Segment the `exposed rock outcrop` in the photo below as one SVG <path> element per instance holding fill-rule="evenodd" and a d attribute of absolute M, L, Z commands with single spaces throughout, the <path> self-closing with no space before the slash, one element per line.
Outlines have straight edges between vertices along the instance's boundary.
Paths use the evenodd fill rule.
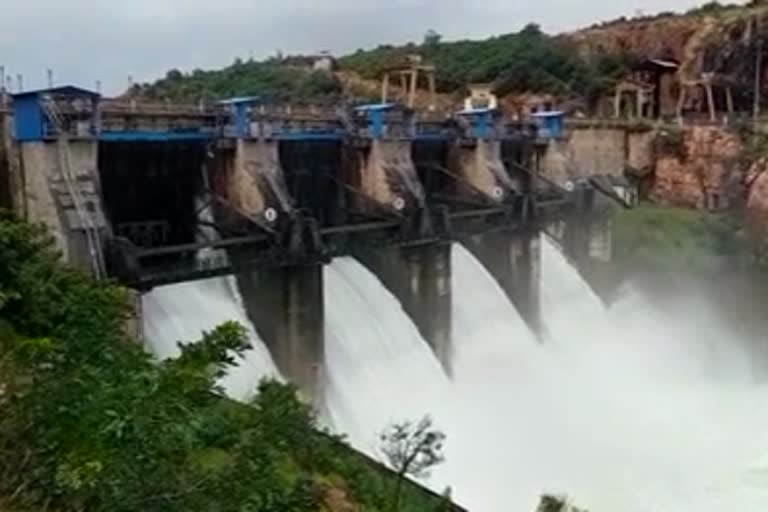
<path fill-rule="evenodd" d="M 714 77 L 722 83 L 728 83 L 732 90 L 735 110 L 751 112 L 754 98 L 756 72 L 760 61 L 757 57 L 760 48 L 768 48 L 768 3 L 764 2 L 751 2 L 750 7 L 713 8 L 709 14 L 685 15 L 670 15 L 638 20 L 622 21 L 584 30 L 565 36 L 566 40 L 571 41 L 584 58 L 593 60 L 605 55 L 622 55 L 643 59 L 661 59 L 677 61 L 680 65 L 678 79 L 684 83 L 696 83 L 703 78 Z M 768 69 L 763 63 L 762 68 L 763 81 L 761 93 L 764 98 L 768 95 Z M 725 98 L 715 98 L 715 102 L 724 106 Z"/>
<path fill-rule="evenodd" d="M 702 19 L 693 17 L 671 16 L 665 18 L 644 20 L 632 20 L 584 30 L 570 34 L 566 38 L 577 45 L 580 55 L 587 60 L 592 60 L 602 55 L 627 53 L 682 61 L 688 54 L 688 45 L 702 28 Z"/>
<path fill-rule="evenodd" d="M 768 157 L 756 161 L 749 170 L 746 177 L 748 187 L 747 200 L 747 227 L 753 246 L 755 256 L 759 258 L 765 258 L 768 247 Z"/>
<path fill-rule="evenodd" d="M 719 210 L 738 203 L 743 196 L 743 190 L 745 169 L 742 157 L 744 146 L 738 134 L 723 127 L 709 126 L 694 126 L 679 130 L 662 130 L 657 137 L 657 155 L 654 184 L 649 196 L 658 203 L 704 209 Z"/>
<path fill-rule="evenodd" d="M 352 500 L 346 487 L 338 481 L 331 485 L 324 486 L 322 490 L 323 500 L 323 512 L 360 512 L 361 508 Z"/>
<path fill-rule="evenodd" d="M 747 206 L 750 211 L 764 214 L 768 222 L 768 158 L 763 158 L 752 164 L 746 176 L 746 180 L 749 187 L 749 191 L 747 199 Z"/>

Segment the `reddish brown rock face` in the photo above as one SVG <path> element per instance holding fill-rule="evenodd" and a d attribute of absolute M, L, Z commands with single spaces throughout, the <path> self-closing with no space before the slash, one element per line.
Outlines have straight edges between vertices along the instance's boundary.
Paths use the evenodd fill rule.
<path fill-rule="evenodd" d="M 659 151 L 655 171 L 655 182 L 650 194 L 651 199 L 665 204 L 696 208 L 721 209 L 736 201 L 739 195 L 739 188 L 743 180 L 743 171 L 740 159 L 743 149 L 743 145 L 738 135 L 722 127 L 700 126 L 688 128 L 675 136 L 679 138 L 673 143 L 667 141 Z"/>
<path fill-rule="evenodd" d="M 748 227 L 751 239 L 758 242 L 757 250 L 765 249 L 760 241 L 768 239 L 768 159 L 763 158 L 752 165 L 747 174 L 746 178 L 749 189 L 747 200 L 747 215 Z"/>
<path fill-rule="evenodd" d="M 679 62 L 681 75 L 686 78 L 695 78 L 706 72 L 713 71 L 733 76 L 752 69 L 753 53 L 741 52 L 742 47 L 748 47 L 757 31 L 765 32 L 768 13 L 764 5 L 751 8 L 733 9 L 728 15 L 714 16 L 664 16 L 607 23 L 565 35 L 563 39 L 574 45 L 582 56 L 589 60 L 608 54 L 620 55 L 628 53 L 640 58 L 670 59 Z"/>
<path fill-rule="evenodd" d="M 762 159 L 753 164 L 747 175 L 747 180 L 751 185 L 749 191 L 747 206 L 750 211 L 763 214 L 768 218 L 768 159 Z"/>
<path fill-rule="evenodd" d="M 324 509 L 333 512 L 359 512 L 360 508 L 352 501 L 346 489 L 337 481 L 334 486 L 328 486 L 323 489 L 323 499 Z"/>
<path fill-rule="evenodd" d="M 569 35 L 568 39 L 576 43 L 581 54 L 588 59 L 608 53 L 618 54 L 627 51 L 653 58 L 663 58 L 674 59 L 682 63 L 686 58 L 686 49 L 695 34 L 702 30 L 705 23 L 702 18 L 690 17 L 669 17 L 653 20 L 633 21 L 621 22 L 584 30 Z"/>

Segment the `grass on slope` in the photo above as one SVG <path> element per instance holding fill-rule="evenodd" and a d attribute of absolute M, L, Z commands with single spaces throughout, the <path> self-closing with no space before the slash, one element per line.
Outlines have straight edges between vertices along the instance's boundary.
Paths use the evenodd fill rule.
<path fill-rule="evenodd" d="M 657 268 L 670 270 L 711 271 L 738 260 L 745 255 L 745 245 L 736 218 L 727 214 L 716 214 L 680 208 L 643 204 L 636 209 L 622 211 L 615 217 L 614 234 L 615 259 L 619 262 L 643 268 Z"/>

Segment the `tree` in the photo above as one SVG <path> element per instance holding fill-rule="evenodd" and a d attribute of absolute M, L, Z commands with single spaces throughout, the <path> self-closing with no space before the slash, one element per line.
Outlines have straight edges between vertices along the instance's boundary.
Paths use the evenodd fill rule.
<path fill-rule="evenodd" d="M 381 450 L 390 466 L 397 474 L 396 485 L 393 500 L 393 511 L 399 510 L 402 487 L 407 475 L 419 479 L 427 477 L 431 469 L 444 461 L 443 449 L 446 436 L 434 427 L 431 417 L 426 416 L 417 423 L 407 421 L 391 425 L 380 436 Z"/>
<path fill-rule="evenodd" d="M 520 31 L 520 35 L 528 37 L 540 37 L 544 35 L 543 31 L 541 29 L 540 25 L 533 23 L 529 23 Z"/>
<path fill-rule="evenodd" d="M 442 39 L 442 35 L 433 29 L 429 29 L 426 33 L 423 40 L 423 46 L 435 46 L 439 44 Z"/>
<path fill-rule="evenodd" d="M 536 512 L 588 512 L 585 510 L 579 509 L 570 505 L 569 504 L 569 500 L 565 497 L 561 497 L 550 495 L 542 495 L 540 502 Z"/>
<path fill-rule="evenodd" d="M 166 75 L 165 79 L 169 81 L 178 81 L 183 79 L 184 77 L 183 73 L 180 70 L 176 69 L 172 69 L 167 72 Z"/>

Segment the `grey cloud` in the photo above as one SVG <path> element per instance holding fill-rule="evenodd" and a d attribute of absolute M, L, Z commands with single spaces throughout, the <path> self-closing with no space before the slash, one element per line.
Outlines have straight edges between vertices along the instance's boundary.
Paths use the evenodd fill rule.
<path fill-rule="evenodd" d="M 569 30 L 602 19 L 634 14 L 639 8 L 649 12 L 673 9 L 682 10 L 702 2 L 695 0 L 675 0 L 673 7 L 668 0 L 541 0 L 533 2 L 494 0 L 135 0 L 128 2 L 109 0 L 0 0 L 3 13 L 0 34 L 0 61 L 11 74 L 23 73 L 26 87 L 44 86 L 46 68 L 54 68 L 57 82 L 70 82 L 89 87 L 101 79 L 107 92 L 116 92 L 125 87 L 129 74 L 142 81 L 156 78 L 171 68 L 192 69 L 224 66 L 237 57 L 265 57 L 279 49 L 285 52 L 312 52 L 325 49 L 338 53 L 379 44 L 417 41 L 429 27 L 451 38 L 481 37 L 516 30 L 529 21 L 536 21 L 550 31 Z"/>

